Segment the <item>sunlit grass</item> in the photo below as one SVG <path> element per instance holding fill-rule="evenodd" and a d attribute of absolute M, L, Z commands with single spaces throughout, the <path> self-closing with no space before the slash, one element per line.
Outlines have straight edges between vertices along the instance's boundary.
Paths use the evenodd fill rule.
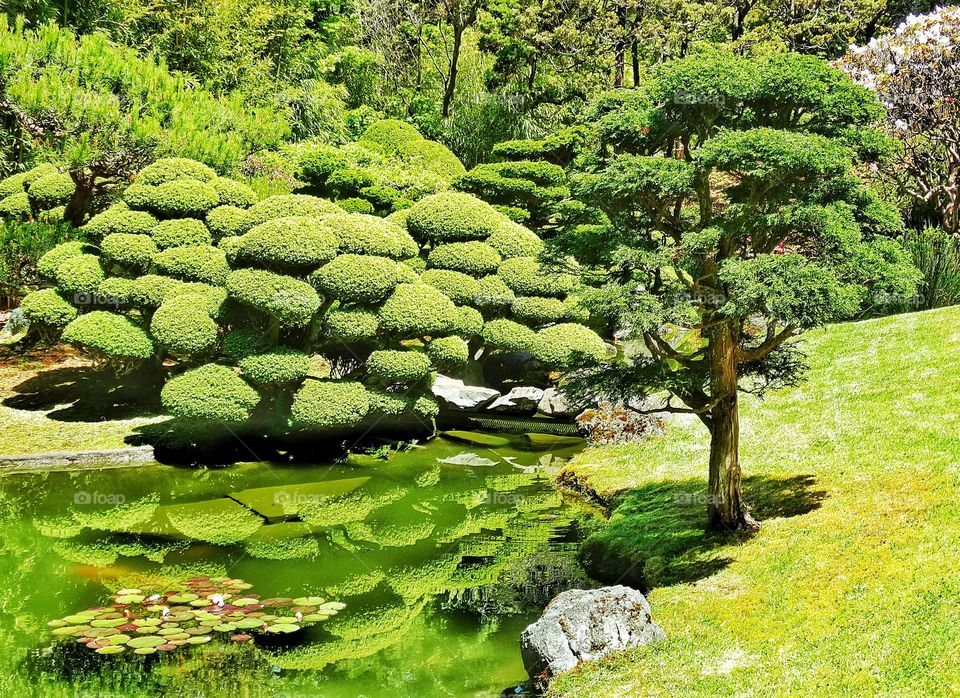
<path fill-rule="evenodd" d="M 764 525 L 751 539 L 722 540 L 699 533 L 705 517 L 698 496 L 705 489 L 707 435 L 698 424 L 675 428 L 642 446 L 598 448 L 585 452 L 570 466 L 604 495 L 626 489 L 612 524 L 596 541 L 636 562 L 652 589 L 649 596 L 654 616 L 669 636 L 665 643 L 616 655 L 555 680 L 553 692 L 565 696 L 726 695 L 951 695 L 960 691 L 960 422 L 960 307 L 833 327 L 805 338 L 811 369 L 805 385 L 743 404 L 742 452 L 748 495 Z"/>

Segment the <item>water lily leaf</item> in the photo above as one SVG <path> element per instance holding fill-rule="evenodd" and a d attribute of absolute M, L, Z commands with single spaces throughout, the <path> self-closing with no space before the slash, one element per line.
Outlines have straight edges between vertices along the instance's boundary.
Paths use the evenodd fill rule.
<path fill-rule="evenodd" d="M 139 618 L 133 620 L 132 624 L 139 627 L 152 626 L 159 626 L 164 621 L 159 618 Z"/>
<path fill-rule="evenodd" d="M 91 638 L 104 638 L 119 634 L 119 630 L 115 628 L 92 628 L 84 632 L 84 635 Z"/>
<path fill-rule="evenodd" d="M 141 655 L 145 655 L 154 654 L 156 651 L 156 649 L 152 647 L 142 647 L 134 650 L 134 654 Z"/>
<path fill-rule="evenodd" d="M 326 620 L 330 618 L 334 613 L 312 613 L 310 614 L 305 614 L 302 619 L 303 621 L 308 622 L 318 622 Z"/>
<path fill-rule="evenodd" d="M 132 639 L 127 642 L 127 645 L 132 648 L 138 648 L 155 647 L 166 643 L 165 639 L 155 635 L 149 636 L 137 637 Z"/>
<path fill-rule="evenodd" d="M 231 632 L 237 628 L 236 624 L 232 623 L 226 623 L 213 626 L 213 630 L 220 632 Z"/>
<path fill-rule="evenodd" d="M 125 644 L 131 640 L 130 636 L 122 634 L 119 634 L 108 637 L 105 641 L 114 645 L 121 645 Z"/>
<path fill-rule="evenodd" d="M 328 612 L 332 611 L 335 612 L 346 608 L 346 604 L 339 602 L 332 601 L 323 604 L 319 606 L 317 610 L 321 612 Z"/>
<path fill-rule="evenodd" d="M 212 637 L 208 635 L 203 635 L 201 636 L 195 636 L 188 639 L 187 642 L 189 644 L 204 644 L 211 641 Z"/>
<path fill-rule="evenodd" d="M 175 604 L 184 604 L 198 599 L 200 597 L 196 594 L 192 593 L 184 593 L 173 595 L 168 597 L 168 602 Z"/>
<path fill-rule="evenodd" d="M 124 625 L 128 622 L 123 618 L 116 618 L 112 619 L 97 619 L 90 622 L 90 625 L 95 628 L 114 628 L 121 625 Z"/>
<path fill-rule="evenodd" d="M 267 632 L 277 634 L 285 634 L 295 632 L 300 630 L 300 626 L 292 623 L 282 623 L 278 624 L 272 625 L 266 629 Z"/>
<path fill-rule="evenodd" d="M 240 629 L 251 629 L 260 627 L 263 623 L 261 619 L 248 618 L 236 622 L 235 626 Z"/>
<path fill-rule="evenodd" d="M 156 626 L 141 626 L 137 628 L 135 632 L 140 635 L 152 635 L 156 633 L 158 629 Z"/>
<path fill-rule="evenodd" d="M 115 592 L 115 595 L 122 595 L 139 594 L 143 594 L 142 590 L 134 588 L 130 588 L 128 589 L 122 589 Z"/>
<path fill-rule="evenodd" d="M 131 594 L 129 595 L 124 595 L 115 597 L 116 602 L 120 604 L 138 604 L 143 602 L 147 598 L 141 595 Z"/>
<path fill-rule="evenodd" d="M 47 623 L 48 627 L 58 628 L 63 627 L 69 625 L 68 621 L 57 619 L 59 620 L 52 620 Z"/>
<path fill-rule="evenodd" d="M 161 636 L 165 636 L 178 635 L 182 633 L 180 627 L 172 623 L 173 627 L 166 627 L 162 628 L 157 631 L 157 635 Z"/>
<path fill-rule="evenodd" d="M 54 636 L 65 636 L 74 635 L 79 632 L 81 633 L 86 630 L 90 630 L 91 626 L 87 625 L 81 626 L 72 625 L 64 627 L 56 628 L 51 632 Z"/>
<path fill-rule="evenodd" d="M 240 643 L 245 642 L 249 642 L 254 638 L 250 635 L 246 634 L 237 634 L 230 637 L 231 641 Z"/>
<path fill-rule="evenodd" d="M 324 603 L 325 599 L 315 596 L 310 596 L 308 597 L 300 597 L 293 600 L 293 605 L 298 606 L 318 606 Z"/>
<path fill-rule="evenodd" d="M 251 598 L 239 598 L 231 601 L 231 605 L 241 607 L 256 605 L 260 603 L 259 600 Z"/>
<path fill-rule="evenodd" d="M 88 624 L 92 619 L 96 618 L 96 612 L 89 612 L 87 613 L 80 613 L 68 616 L 62 619 L 65 622 L 75 625 L 84 624 Z"/>
<path fill-rule="evenodd" d="M 180 612 L 170 613 L 166 616 L 165 621 L 179 623 L 195 619 L 196 617 L 196 613 L 189 611 L 178 611 Z"/>
<path fill-rule="evenodd" d="M 102 647 L 95 650 L 97 654 L 109 655 L 122 653 L 126 649 L 121 645 L 107 645 L 109 646 Z"/>
<path fill-rule="evenodd" d="M 174 644 L 168 644 L 159 645 L 155 649 L 159 651 L 171 651 L 176 650 L 178 646 Z"/>

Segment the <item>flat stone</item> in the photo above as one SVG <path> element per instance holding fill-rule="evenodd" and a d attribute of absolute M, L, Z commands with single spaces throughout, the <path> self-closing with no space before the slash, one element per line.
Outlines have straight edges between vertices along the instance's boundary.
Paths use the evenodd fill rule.
<path fill-rule="evenodd" d="M 461 410 L 479 410 L 484 408 L 502 395 L 498 390 L 477 386 L 466 386 L 463 381 L 444 376 L 439 374 L 433 384 L 432 391 L 445 407 Z"/>
<path fill-rule="evenodd" d="M 538 405 L 538 411 L 546 415 L 554 417 L 572 417 L 579 413 L 581 410 L 570 404 L 562 393 L 557 388 L 548 388 L 544 390 Z"/>
<path fill-rule="evenodd" d="M 544 391 L 535 387 L 517 387 L 510 390 L 507 394 L 503 395 L 490 404 L 487 409 L 491 411 L 524 415 L 532 415 L 537 412 L 539 403 L 543 397 Z"/>

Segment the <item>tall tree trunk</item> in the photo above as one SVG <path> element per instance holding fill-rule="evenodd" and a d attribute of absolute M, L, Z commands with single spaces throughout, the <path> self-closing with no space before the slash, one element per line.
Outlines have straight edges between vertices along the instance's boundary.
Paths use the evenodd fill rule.
<path fill-rule="evenodd" d="M 633 84 L 634 88 L 638 88 L 640 84 L 640 63 L 638 47 L 638 42 L 634 40 L 631 45 L 631 64 L 633 75 Z"/>
<path fill-rule="evenodd" d="M 94 196 L 95 176 L 81 169 L 69 172 L 75 184 L 75 190 L 65 208 L 64 219 L 76 227 L 81 227 Z"/>
<path fill-rule="evenodd" d="M 623 4 L 619 4 L 616 9 L 616 14 L 619 28 L 621 33 L 617 40 L 615 51 L 614 86 L 617 88 L 623 87 L 625 75 L 625 64 L 627 40 L 626 34 L 627 20 L 627 12 L 626 8 Z"/>
<path fill-rule="evenodd" d="M 755 528 L 756 524 L 747 513 L 742 500 L 741 487 L 741 472 L 739 458 L 739 434 L 737 349 L 738 345 L 734 323 L 722 322 L 710 330 L 711 393 L 714 399 L 720 398 L 710 412 L 712 425 L 709 467 L 708 524 L 711 529 L 729 531 Z"/>
<path fill-rule="evenodd" d="M 454 28 L 453 45 L 451 55 L 447 81 L 445 87 L 442 106 L 442 117 L 446 119 L 449 115 L 453 97 L 454 96 L 458 74 L 458 68 L 459 56 L 461 51 L 464 27 L 457 26 Z"/>

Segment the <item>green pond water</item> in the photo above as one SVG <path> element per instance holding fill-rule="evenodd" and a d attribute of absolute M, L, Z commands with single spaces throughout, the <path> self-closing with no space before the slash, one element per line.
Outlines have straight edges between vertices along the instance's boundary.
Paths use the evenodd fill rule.
<path fill-rule="evenodd" d="M 196 469 L 157 464 L 128 468 L 3 475 L 0 480 L 0 688 L 8 695 L 272 695 L 340 697 L 373 696 L 485 696 L 519 692 L 526 678 L 519 655 L 519 634 L 555 592 L 591 584 L 574 561 L 583 525 L 596 515 L 577 502 L 567 501 L 550 485 L 557 465 L 582 447 L 577 441 L 553 437 L 497 436 L 473 444 L 442 437 L 383 458 L 353 456 L 338 464 L 240 463 L 224 469 Z M 71 637 L 55 638 L 47 622 L 102 604 L 118 589 L 166 589 L 176 581 L 199 577 L 241 579 L 261 598 L 318 596 L 346 604 L 335 616 L 277 639 L 232 644 L 227 637 L 170 654 L 100 656 Z"/>

